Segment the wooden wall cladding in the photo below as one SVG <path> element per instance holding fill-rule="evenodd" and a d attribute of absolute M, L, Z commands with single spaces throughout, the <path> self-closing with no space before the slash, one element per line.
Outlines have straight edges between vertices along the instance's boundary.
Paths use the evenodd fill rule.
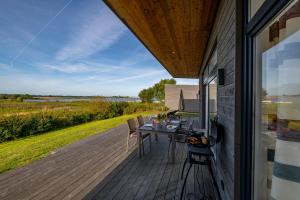
<path fill-rule="evenodd" d="M 206 47 L 214 21 L 218 6 L 220 0 L 105 0 L 106 3 L 116 14 L 143 43 L 148 49 L 169 72 L 173 76 L 179 78 L 195 78 L 199 77 L 199 73 Z"/>

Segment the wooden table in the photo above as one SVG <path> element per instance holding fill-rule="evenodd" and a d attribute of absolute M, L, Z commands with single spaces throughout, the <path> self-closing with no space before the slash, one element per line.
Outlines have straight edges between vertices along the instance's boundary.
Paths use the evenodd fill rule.
<path fill-rule="evenodd" d="M 178 128 L 180 124 L 179 123 L 177 124 L 172 124 L 173 127 L 172 128 L 168 128 L 165 126 L 158 126 L 155 128 L 152 127 L 152 124 L 146 124 L 143 126 L 138 128 L 138 135 L 139 133 L 138 141 L 139 139 L 138 144 L 139 145 L 138 152 L 140 158 L 141 156 L 141 134 L 145 133 L 149 133 L 153 135 L 156 134 L 163 134 L 171 136 L 171 138 L 170 136 L 172 144 L 171 147 L 171 153 L 172 163 L 175 163 L 175 148 L 176 146 L 174 138 L 176 133 L 176 129 Z"/>

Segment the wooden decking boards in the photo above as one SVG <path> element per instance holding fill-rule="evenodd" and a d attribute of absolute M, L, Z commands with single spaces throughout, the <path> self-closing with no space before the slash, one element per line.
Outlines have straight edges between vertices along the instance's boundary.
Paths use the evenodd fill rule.
<path fill-rule="evenodd" d="M 176 153 L 176 163 L 171 165 L 168 153 L 168 141 L 167 137 L 160 136 L 158 142 L 153 141 L 151 153 L 146 145 L 146 155 L 140 159 L 137 155 L 136 148 L 132 146 L 135 141 L 131 141 L 132 148 L 126 153 L 126 145 L 127 127 L 122 125 L 105 133 L 96 135 L 67 146 L 40 160 L 21 168 L 0 175 L 0 200 L 9 199 L 13 200 L 24 199 L 118 199 L 179 199 L 182 182 L 180 179 L 180 174 L 185 156 L 186 149 L 185 145 L 177 144 Z M 200 192 L 215 200 L 215 192 L 210 175 L 205 167 L 195 166 L 191 171 L 187 184 L 186 195 L 190 197 L 194 197 L 190 193 L 196 193 L 197 198 L 201 197 Z M 148 146 L 148 141 L 144 143 Z"/>

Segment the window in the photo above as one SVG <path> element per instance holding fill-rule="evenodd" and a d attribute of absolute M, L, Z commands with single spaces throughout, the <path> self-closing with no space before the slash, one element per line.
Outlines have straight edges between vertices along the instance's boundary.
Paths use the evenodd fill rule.
<path fill-rule="evenodd" d="M 217 51 L 214 51 L 212 55 L 209 63 L 208 64 L 208 72 L 209 74 L 213 73 L 213 72 L 215 69 L 217 65 Z"/>
<path fill-rule="evenodd" d="M 265 1 L 266 0 L 250 0 L 249 3 L 250 4 L 249 7 L 249 19 L 251 19 L 256 13 Z"/>
<path fill-rule="evenodd" d="M 253 181 L 254 199 L 299 199 L 300 193 L 300 1 L 298 0 L 291 4 L 278 16 L 273 20 L 261 31 L 256 36 L 254 42 L 255 88 L 254 132 L 253 173 L 254 174 Z"/>
<path fill-rule="evenodd" d="M 211 119 L 218 115 L 217 114 L 217 81 L 216 77 L 217 61 L 217 52 L 218 51 L 214 50 L 211 55 L 211 56 L 203 73 L 203 88 L 205 92 L 205 113 L 204 111 L 205 126 L 204 128 L 208 130 L 209 133 L 209 131 L 210 126 L 209 125 L 210 119 Z"/>
<path fill-rule="evenodd" d="M 209 106 L 208 109 L 208 119 L 214 119 L 217 115 L 217 84 L 216 77 L 211 81 L 209 82 L 208 87 Z"/>
<path fill-rule="evenodd" d="M 217 115 L 217 80 L 216 75 L 209 83 L 207 86 L 208 88 L 208 124 L 208 133 L 210 136 L 211 132 L 210 127 L 211 127 L 210 123 Z M 215 146 L 211 148 L 214 154 L 215 162 L 216 160 L 216 146 Z"/>
<path fill-rule="evenodd" d="M 205 85 L 206 97 L 206 117 L 204 117 L 208 120 L 206 122 L 206 126 L 207 128 L 209 134 L 210 132 L 210 120 L 215 118 L 217 115 L 217 88 L 216 77 L 209 82 L 209 83 Z"/>

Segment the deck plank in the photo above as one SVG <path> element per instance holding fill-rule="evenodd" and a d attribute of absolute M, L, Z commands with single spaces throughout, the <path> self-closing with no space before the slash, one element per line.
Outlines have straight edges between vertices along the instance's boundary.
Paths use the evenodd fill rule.
<path fill-rule="evenodd" d="M 146 148 L 146 154 L 141 158 L 138 157 L 136 147 L 133 140 L 130 142 L 131 146 L 129 152 L 125 152 L 126 146 L 127 127 L 124 124 L 111 130 L 104 134 L 98 134 L 62 148 L 42 159 L 26 166 L 0 175 L 0 199 L 6 200 L 33 199 L 39 200 L 58 199 L 142 199 L 150 200 L 155 199 L 179 199 L 182 183 L 180 179 L 180 175 L 186 154 L 186 146 L 182 144 L 177 144 L 176 151 L 176 163 L 172 164 L 168 155 L 168 140 L 166 136 L 159 136 L 158 142 L 152 140 L 152 148 L 149 152 L 149 143 L 145 140 Z M 194 166 L 189 176 L 186 193 L 204 193 L 212 199 L 216 199 L 216 192 L 213 186 L 211 178 L 205 166 Z"/>
<path fill-rule="evenodd" d="M 149 177 L 143 181 L 140 188 L 137 192 L 135 199 L 143 199 L 143 198 L 151 185 L 151 183 L 157 172 L 163 164 L 163 163 L 167 158 L 167 154 L 159 154 L 159 155 L 152 158 L 155 161 L 151 167 L 152 170 L 151 171 L 149 174 Z"/>
<path fill-rule="evenodd" d="M 51 165 L 50 166 L 54 163 L 57 165 L 61 164 L 67 167 L 72 167 L 72 165 L 64 165 L 67 162 L 76 161 L 76 158 L 81 159 L 81 157 L 75 156 L 79 154 L 87 156 L 94 156 L 88 151 L 92 148 L 86 148 L 87 144 L 91 147 L 96 146 L 94 145 L 99 145 L 99 140 L 103 141 L 102 145 L 108 144 L 108 140 L 112 140 L 115 137 L 121 136 L 122 133 L 126 126 L 122 125 L 108 131 L 104 134 L 96 135 L 87 138 L 63 148 L 58 149 L 51 153 L 47 158 L 39 160 L 31 164 L 15 170 L 6 173 L 0 176 L 0 190 L 3 183 L 12 184 L 22 184 L 22 181 L 27 181 L 28 179 L 32 179 L 32 174 L 36 174 L 40 168 L 45 168 L 43 174 L 56 170 L 56 168 L 51 168 L 47 166 Z"/>

